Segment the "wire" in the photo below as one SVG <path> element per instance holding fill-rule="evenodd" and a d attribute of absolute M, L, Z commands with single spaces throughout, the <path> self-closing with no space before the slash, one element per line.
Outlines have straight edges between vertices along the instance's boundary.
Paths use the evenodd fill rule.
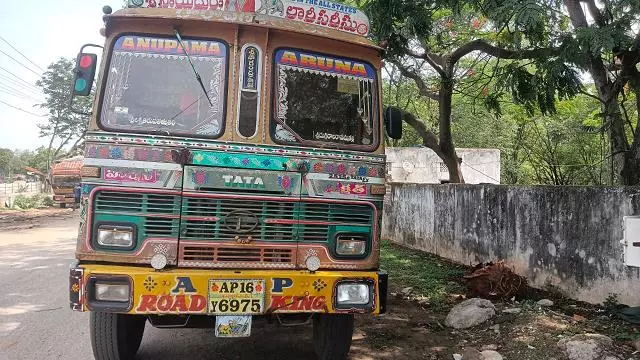
<path fill-rule="evenodd" d="M 18 76 L 6 69 L 1 66 L 0 65 L 0 70 L 2 70 L 11 75 L 15 78 L 32 87 L 36 89 L 40 89 L 38 88 L 27 81 Z"/>
<path fill-rule="evenodd" d="M 4 81 L 6 85 L 15 86 L 19 87 L 22 91 L 28 91 L 34 94 L 39 96 L 44 94 L 40 91 L 29 87 L 28 86 L 10 78 L 4 75 L 0 74 L 0 81 Z M 0 82 L 1 85 L 4 82 Z"/>
<path fill-rule="evenodd" d="M 36 75 L 40 77 L 41 75 L 25 65 L 21 62 L 17 60 L 10 55 L 1 50 L 0 49 L 0 53 L 1 53 L 8 57 L 26 69 L 30 71 Z"/>
<path fill-rule="evenodd" d="M 15 51 L 19 54 L 25 59 L 33 65 L 38 69 L 43 72 L 45 72 L 45 70 L 34 62 L 21 52 L 17 49 L 5 39 L 1 36 L 0 35 L 0 40 L 4 41 L 7 45 L 8 45 Z"/>
<path fill-rule="evenodd" d="M 0 103 L 15 109 L 31 115 L 39 117 L 46 117 L 46 115 L 39 115 L 28 111 L 12 105 L 1 100 L 0 99 Z"/>
<path fill-rule="evenodd" d="M 0 92 L 8 94 L 25 100 L 37 102 L 42 101 L 40 100 L 23 93 L 15 91 L 16 90 L 6 89 L 0 88 Z"/>
<path fill-rule="evenodd" d="M 26 90 L 20 88 L 16 88 L 13 84 L 4 83 L 0 82 L 0 87 L 4 88 L 8 90 L 20 93 L 26 96 L 30 96 L 40 98 L 44 97 L 41 95 L 43 94 L 37 94 L 27 93 Z"/>
<path fill-rule="evenodd" d="M 462 164 L 463 164 L 468 167 L 485 176 L 488 178 L 493 179 L 491 180 L 496 181 L 497 184 L 500 184 L 500 180 L 496 179 L 481 171 L 475 168 L 467 163 L 463 162 Z"/>

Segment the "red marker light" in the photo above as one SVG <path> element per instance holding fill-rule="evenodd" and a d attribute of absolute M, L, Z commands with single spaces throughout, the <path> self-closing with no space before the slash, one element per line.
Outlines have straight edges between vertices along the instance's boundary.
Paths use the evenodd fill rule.
<path fill-rule="evenodd" d="M 85 68 L 91 66 L 92 62 L 93 61 L 91 56 L 87 55 L 82 55 L 80 61 L 80 67 Z"/>

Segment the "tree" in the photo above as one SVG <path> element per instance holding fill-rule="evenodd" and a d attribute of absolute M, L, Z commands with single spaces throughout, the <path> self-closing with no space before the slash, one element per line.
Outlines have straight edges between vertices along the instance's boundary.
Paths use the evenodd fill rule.
<path fill-rule="evenodd" d="M 505 91 L 509 91 L 515 102 L 522 104 L 531 114 L 536 106 L 545 113 L 554 111 L 556 97 L 563 98 L 574 96 L 581 89 L 578 73 L 558 57 L 563 44 L 550 34 L 558 30 L 559 15 L 542 0 L 540 4 L 513 0 L 500 1 L 494 0 L 462 1 L 446 0 L 432 2 L 387 0 L 364 0 L 359 2 L 372 19 L 372 30 L 380 44 L 387 47 L 386 59 L 405 77 L 415 81 L 420 98 L 436 101 L 438 106 L 437 133 L 423 122 L 410 114 L 404 118 L 421 136 L 424 145 L 430 148 L 441 158 L 448 168 L 451 182 L 463 182 L 459 159 L 456 155 L 452 132 L 452 105 L 454 93 L 458 92 L 474 97 L 483 96 L 485 105 L 498 113 L 500 109 L 499 99 Z M 473 72 L 479 63 L 485 63 L 480 73 Z M 495 59 L 507 60 L 501 63 Z M 463 83 L 467 83 L 463 92 Z"/>
<path fill-rule="evenodd" d="M 46 123 L 39 125 L 41 137 L 48 137 L 49 141 L 46 153 L 48 157 L 47 162 L 47 169 L 53 160 L 57 158 L 65 148 L 70 146 L 69 152 L 74 152 L 82 142 L 87 128 L 88 117 L 74 113 L 70 108 L 71 88 L 74 77 L 75 64 L 72 60 L 61 58 L 48 66 L 47 70 L 36 84 L 42 88 L 46 101 L 39 106 L 48 110 L 48 119 Z M 82 111 L 89 113 L 92 99 L 88 98 L 78 98 L 74 105 Z"/>
<path fill-rule="evenodd" d="M 579 65 L 590 73 L 594 81 L 597 97 L 600 102 L 604 121 L 603 129 L 607 132 L 610 142 L 610 151 L 613 162 L 613 171 L 617 181 L 625 185 L 640 185 L 640 135 L 638 131 L 640 116 L 635 121 L 635 127 L 624 103 L 629 95 L 634 94 L 636 113 L 640 113 L 640 72 L 637 67 L 640 62 L 640 33 L 638 29 L 640 14 L 640 0 L 607 0 L 597 4 L 595 0 L 563 0 L 573 27 L 573 37 L 575 41 L 570 60 Z"/>
<path fill-rule="evenodd" d="M 4 148 L 0 148 L 0 174 L 7 176 L 11 175 L 12 171 L 12 164 L 14 160 L 14 153 L 12 150 Z"/>

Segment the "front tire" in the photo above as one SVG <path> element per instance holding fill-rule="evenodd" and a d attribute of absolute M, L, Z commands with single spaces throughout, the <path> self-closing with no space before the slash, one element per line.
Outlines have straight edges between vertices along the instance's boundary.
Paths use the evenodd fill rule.
<path fill-rule="evenodd" d="M 146 317 L 142 316 L 99 312 L 91 312 L 90 319 L 90 334 L 93 353 L 96 360 L 134 360 L 137 352 L 140 346 L 146 322 Z"/>
<path fill-rule="evenodd" d="M 343 360 L 347 358 L 351 345 L 354 328 L 354 315 L 346 315 L 320 314 L 314 319 L 313 332 L 313 339 L 316 355 L 319 360 Z"/>
<path fill-rule="evenodd" d="M 60 203 L 60 208 L 64 209 L 65 207 L 66 209 L 66 203 Z"/>

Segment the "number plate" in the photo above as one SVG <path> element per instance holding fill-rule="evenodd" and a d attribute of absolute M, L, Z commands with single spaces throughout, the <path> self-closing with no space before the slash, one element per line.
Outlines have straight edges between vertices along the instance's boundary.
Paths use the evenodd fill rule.
<path fill-rule="evenodd" d="M 208 313 L 216 315 L 241 314 L 260 314 L 264 312 L 265 290 L 265 280 L 241 280 L 237 279 L 217 280 L 209 280 L 209 294 Z"/>

